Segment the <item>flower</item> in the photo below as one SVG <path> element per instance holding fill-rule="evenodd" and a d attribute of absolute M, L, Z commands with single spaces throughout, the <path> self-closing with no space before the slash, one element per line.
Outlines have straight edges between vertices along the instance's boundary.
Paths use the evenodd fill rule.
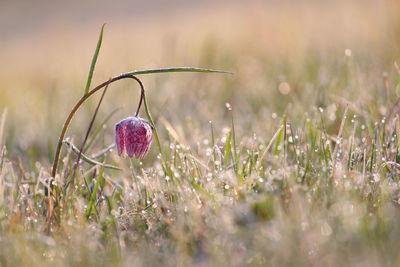
<path fill-rule="evenodd" d="M 147 120 L 137 117 L 128 117 L 115 125 L 115 135 L 116 145 L 119 156 L 126 156 L 138 158 L 142 159 L 148 152 L 152 141 L 153 135 L 153 128 Z"/>

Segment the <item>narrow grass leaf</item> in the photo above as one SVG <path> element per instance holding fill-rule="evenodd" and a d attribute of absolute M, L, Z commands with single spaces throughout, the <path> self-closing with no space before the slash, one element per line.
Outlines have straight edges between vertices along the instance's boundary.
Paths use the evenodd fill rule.
<path fill-rule="evenodd" d="M 274 155 L 278 156 L 279 155 L 281 150 L 282 150 L 282 148 L 281 144 L 283 139 L 285 126 L 283 125 L 279 131 L 278 135 L 276 139 Z"/>
<path fill-rule="evenodd" d="M 96 48 L 95 52 L 93 56 L 89 72 L 87 80 L 86 85 L 84 92 L 84 95 L 86 95 L 89 91 L 91 84 L 92 79 L 98 57 L 102 42 L 103 38 L 103 33 L 105 25 L 104 23 L 103 25 L 100 32 Z"/>
<path fill-rule="evenodd" d="M 225 71 L 210 69 L 201 68 L 185 67 L 174 67 L 172 68 L 150 69 L 148 70 L 138 70 L 121 74 L 121 76 L 130 76 L 146 74 L 160 73 L 179 72 L 195 72 L 214 73 L 218 73 L 233 74 L 233 73 Z"/>
<path fill-rule="evenodd" d="M 92 194 L 91 193 L 90 201 L 88 205 L 88 207 L 85 213 L 86 218 L 88 219 L 93 211 L 94 211 L 97 216 L 98 214 L 98 213 L 95 205 L 97 197 L 98 190 L 100 185 L 100 181 L 103 177 L 104 170 L 104 166 L 101 167 L 103 168 L 101 168 L 98 176 L 96 181 L 95 182 Z"/>
<path fill-rule="evenodd" d="M 260 157 L 257 164 L 256 165 L 256 169 L 259 169 L 262 161 L 271 147 L 272 147 L 273 143 L 278 137 L 283 128 L 283 126 L 282 124 L 274 134 L 267 146 Z"/>
<path fill-rule="evenodd" d="M 117 170 L 121 170 L 121 168 L 109 164 L 105 164 L 92 159 L 80 151 L 77 147 L 67 140 L 64 140 L 63 144 L 64 143 L 69 147 L 70 147 L 73 152 L 78 155 L 80 154 L 82 160 L 92 165 L 97 165 L 102 166 L 106 168 Z"/>
<path fill-rule="evenodd" d="M 215 149 L 215 140 L 213 126 L 211 120 L 210 122 L 211 138 L 211 144 L 213 153 L 213 157 L 214 163 L 214 165 L 217 160 L 217 157 Z"/>
<path fill-rule="evenodd" d="M 225 167 L 229 162 L 229 158 L 231 153 L 231 142 L 232 132 L 228 132 L 230 133 L 228 134 L 224 148 L 224 163 Z"/>
<path fill-rule="evenodd" d="M 232 142 L 231 147 L 232 145 L 232 153 L 233 163 L 234 169 L 236 174 L 238 174 L 238 170 L 239 166 L 237 151 L 236 143 L 236 139 L 234 123 L 233 114 L 231 110 L 231 126 L 232 132 L 231 130 L 232 135 L 231 138 Z"/>

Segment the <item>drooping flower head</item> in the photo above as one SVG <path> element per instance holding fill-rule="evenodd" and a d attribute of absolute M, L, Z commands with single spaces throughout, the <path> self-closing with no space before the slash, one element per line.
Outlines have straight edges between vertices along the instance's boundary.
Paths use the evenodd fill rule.
<path fill-rule="evenodd" d="M 129 117 L 116 124 L 115 129 L 115 137 L 117 150 L 119 155 L 133 157 L 141 159 L 148 153 L 153 137 L 153 128 L 147 120 L 137 117 Z"/>

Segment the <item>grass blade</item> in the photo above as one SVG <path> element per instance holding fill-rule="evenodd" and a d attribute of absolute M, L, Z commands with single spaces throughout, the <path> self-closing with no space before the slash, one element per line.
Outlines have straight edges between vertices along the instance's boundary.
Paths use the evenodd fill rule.
<path fill-rule="evenodd" d="M 283 125 L 281 125 L 274 134 L 267 146 L 264 150 L 259 159 L 257 164 L 256 165 L 256 169 L 259 169 L 262 161 L 271 147 L 272 147 L 274 141 L 277 139 L 281 132 L 283 128 Z"/>
<path fill-rule="evenodd" d="M 146 70 L 138 70 L 122 74 L 120 75 L 125 75 L 129 76 L 147 74 L 161 73 L 176 72 L 195 72 L 214 73 L 220 73 L 231 74 L 233 73 L 219 70 L 201 68 L 185 67 L 175 67 L 171 68 L 152 69 Z"/>
<path fill-rule="evenodd" d="M 104 23 L 101 29 L 97 44 L 95 52 L 93 56 L 90 68 L 84 93 L 85 96 L 89 91 L 95 67 L 98 57 L 102 42 L 103 38 L 103 33 L 105 25 Z"/>
<path fill-rule="evenodd" d="M 86 162 L 92 165 L 98 165 L 107 168 L 115 170 L 122 170 L 121 168 L 109 164 L 105 164 L 97 161 L 89 157 L 82 152 L 74 145 L 69 141 L 68 140 L 64 140 L 63 143 L 70 147 L 73 152 L 78 155 L 81 155 L 81 159 Z"/>
<path fill-rule="evenodd" d="M 230 111 L 231 113 L 231 136 L 232 144 L 231 142 L 232 149 L 231 147 L 232 151 L 233 164 L 235 172 L 237 175 L 238 173 L 238 168 L 239 170 L 238 164 L 239 166 L 238 157 L 236 146 L 236 139 L 234 123 L 233 115 L 232 111 Z"/>
<path fill-rule="evenodd" d="M 217 162 L 217 157 L 215 147 L 215 141 L 214 132 L 213 128 L 212 121 L 208 122 L 210 123 L 211 137 L 211 144 L 213 152 L 213 156 L 214 164 L 215 165 L 216 160 Z"/>
<path fill-rule="evenodd" d="M 96 216 L 98 213 L 96 207 L 97 194 L 100 186 L 101 180 L 105 178 L 103 178 L 104 168 L 104 164 L 100 169 L 97 179 L 93 181 L 95 182 L 93 190 L 91 195 L 90 198 L 87 210 L 86 209 L 85 215 L 86 219 L 90 219 L 89 218 L 92 213 L 93 210 Z"/>
<path fill-rule="evenodd" d="M 229 160 L 231 153 L 231 144 L 232 132 L 230 131 L 227 137 L 226 142 L 224 148 L 224 164 L 226 167 L 229 162 Z"/>
<path fill-rule="evenodd" d="M 274 154 L 275 156 L 279 156 L 280 155 L 280 151 L 284 148 L 281 145 L 284 133 L 284 131 L 285 125 L 283 124 L 279 131 L 279 132 L 276 139 L 275 149 Z"/>

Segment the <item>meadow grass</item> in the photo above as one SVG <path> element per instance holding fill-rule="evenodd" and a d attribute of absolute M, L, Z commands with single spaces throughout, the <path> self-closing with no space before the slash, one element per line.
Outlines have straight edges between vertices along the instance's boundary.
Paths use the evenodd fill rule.
<path fill-rule="evenodd" d="M 77 75 L 76 65 L 83 61 L 88 65 L 96 41 L 92 34 L 87 56 L 55 69 L 45 69 L 38 60 L 20 80 L 8 69 L 0 69 L 4 90 L 0 120 L 0 266 L 339 266 L 399 266 L 400 258 L 397 250 L 400 245 L 399 130 L 400 69 L 398 65 L 400 21 L 396 14 L 399 7 L 396 1 L 387 1 L 385 6 L 373 2 L 345 4 L 339 0 L 339 4 L 317 4 L 277 5 L 265 14 L 259 9 L 239 10 L 235 14 L 248 23 L 238 24 L 234 33 L 222 20 L 235 23 L 233 19 L 216 11 L 215 16 L 223 18 L 214 31 L 193 35 L 189 29 L 176 33 L 182 41 L 149 35 L 140 39 L 154 51 L 161 51 L 164 44 L 170 50 L 141 56 L 143 48 L 128 37 L 118 51 L 107 39 L 110 29 L 106 28 L 100 53 L 96 53 L 86 82 L 85 68 Z M 203 73 L 154 74 L 143 77 L 148 104 L 157 130 L 160 146 L 154 143 L 149 155 L 142 161 L 119 158 L 113 148 L 113 124 L 134 113 L 139 94 L 138 84 L 127 81 L 110 85 L 88 139 L 75 176 L 73 169 L 86 132 L 99 99 L 89 100 L 77 114 L 63 143 L 60 165 L 53 182 L 49 183 L 57 139 L 66 116 L 76 101 L 102 80 L 132 69 L 131 62 L 137 62 L 134 67 L 153 59 L 164 64 L 198 66 L 233 71 L 234 75 Z M 330 27 L 338 18 L 330 14 L 332 10 L 341 14 L 343 26 L 338 23 L 336 31 Z M 308 20 L 310 15 L 324 18 L 318 26 Z M 136 61 L 129 59 L 131 48 Z"/>

